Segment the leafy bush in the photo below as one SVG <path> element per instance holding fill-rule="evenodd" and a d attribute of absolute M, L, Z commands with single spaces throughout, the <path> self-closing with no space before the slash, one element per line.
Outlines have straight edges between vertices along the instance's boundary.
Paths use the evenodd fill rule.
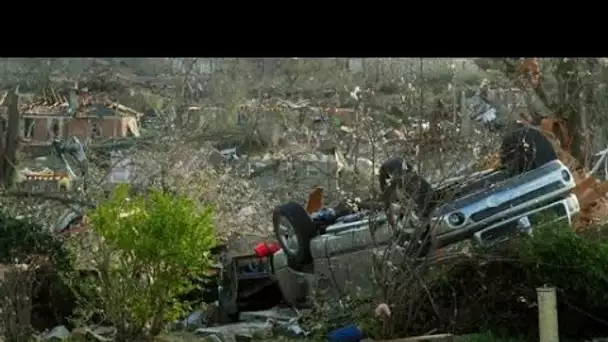
<path fill-rule="evenodd" d="M 58 265 L 64 267 L 70 265 L 71 258 L 68 250 L 63 245 L 62 241 L 49 230 L 39 225 L 25 219 L 18 219 L 8 216 L 6 213 L 0 212 L 0 262 L 4 263 L 19 262 L 23 261 L 34 255 L 45 255 L 52 259 Z"/>
<path fill-rule="evenodd" d="M 421 262 L 407 261 L 402 265 L 395 265 L 401 269 L 399 276 L 383 297 L 369 298 L 350 296 L 342 298 L 343 309 L 337 326 L 356 321 L 372 338 L 390 338 L 421 335 L 433 331 L 461 334 L 491 332 L 496 336 L 512 336 L 517 338 L 536 339 L 538 335 L 538 310 L 536 300 L 536 287 L 555 286 L 558 292 L 558 312 L 560 333 L 566 337 L 584 338 L 608 335 L 608 325 L 603 318 L 608 315 L 608 237 L 602 233 L 603 229 L 591 229 L 583 233 L 575 233 L 568 227 L 560 225 L 550 225 L 536 229 L 534 235 L 515 237 L 505 244 L 491 248 L 474 247 L 469 253 L 456 257 L 442 256 L 447 261 L 440 266 L 424 267 Z M 374 307 L 383 301 L 391 307 L 391 317 L 377 318 L 373 313 Z M 315 313 L 324 322 L 332 322 L 334 314 L 317 309 Z M 322 335 L 337 325 L 323 324 L 318 333 Z M 313 327 L 318 318 L 307 324 Z M 386 279 L 382 284 L 392 282 Z"/>
<path fill-rule="evenodd" d="M 21 264 L 2 267 L 2 283 L 0 283 L 0 298 L 2 302 L 0 313 L 0 318 L 2 323 L 0 326 L 0 333 L 4 341 L 11 342 L 20 342 L 30 340 L 33 333 L 32 319 L 34 306 L 33 299 L 37 291 L 36 276 L 36 269 L 30 269 L 28 265 Z"/>
<path fill-rule="evenodd" d="M 59 238 L 47 229 L 26 219 L 17 219 L 4 212 L 0 212 L 0 267 L 3 273 L 0 288 L 2 319 L 1 325 L 5 328 L 5 338 L 11 338 L 18 339 L 31 332 L 33 328 L 37 330 L 48 329 L 60 324 L 66 324 L 68 318 L 72 313 L 75 304 L 75 300 L 65 282 L 65 276 L 72 274 L 72 257 Z"/>
<path fill-rule="evenodd" d="M 536 287 L 555 286 L 558 292 L 558 305 L 561 335 L 579 338 L 605 335 L 608 331 L 606 323 L 600 317 L 605 317 L 608 312 L 608 239 L 599 230 L 589 229 L 589 233 L 577 234 L 568 227 L 561 225 L 550 225 L 536 229 L 533 236 L 524 236 L 514 240 L 499 250 L 477 250 L 476 256 L 457 265 L 451 265 L 448 274 L 436 288 L 435 300 L 451 298 L 451 305 L 444 309 L 446 313 L 439 321 L 448 323 L 449 311 L 458 309 L 458 314 L 454 315 L 450 328 L 463 333 L 487 329 L 501 332 L 516 336 L 523 334 L 531 339 L 538 336 L 537 320 Z"/>
<path fill-rule="evenodd" d="M 479 333 L 469 335 L 467 336 L 463 336 L 462 339 L 463 342 L 523 342 L 527 340 L 519 338 L 514 337 L 510 338 L 508 337 L 504 337 L 497 335 L 491 331 L 487 331 Z"/>
<path fill-rule="evenodd" d="M 90 288 L 96 290 L 97 301 L 83 303 L 93 309 L 100 303 L 103 317 L 118 330 L 117 341 L 131 341 L 154 336 L 161 332 L 167 323 L 174 320 L 188 309 L 186 304 L 179 302 L 178 297 L 192 290 L 194 286 L 191 280 L 202 275 L 210 263 L 210 250 L 215 244 L 212 220 L 213 207 L 201 208 L 192 200 L 182 196 L 175 196 L 155 190 L 144 196 L 129 198 L 129 188 L 124 186 L 116 189 L 110 199 L 88 215 L 92 230 L 103 240 L 92 257 L 99 273 L 98 285 Z"/>
<path fill-rule="evenodd" d="M 517 252 L 528 265 L 528 278 L 532 282 L 539 285 L 547 284 L 558 287 L 563 292 L 562 296 L 574 297 L 578 303 L 584 303 L 586 307 L 604 306 L 608 299 L 608 237 L 597 234 L 587 233 L 583 235 L 577 234 L 570 230 L 560 226 L 537 229 L 533 238 L 524 240 Z"/>

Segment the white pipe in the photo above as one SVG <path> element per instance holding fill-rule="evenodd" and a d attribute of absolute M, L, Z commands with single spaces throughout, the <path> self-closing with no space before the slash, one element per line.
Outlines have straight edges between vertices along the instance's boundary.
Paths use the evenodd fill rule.
<path fill-rule="evenodd" d="M 598 160 L 592 169 L 588 174 L 588 175 L 592 175 L 598 171 L 604 161 L 605 161 L 608 154 L 608 148 L 595 154 L 596 155 L 601 155 L 600 159 Z"/>
<path fill-rule="evenodd" d="M 604 181 L 608 181 L 608 159 L 605 159 L 604 166 Z"/>
<path fill-rule="evenodd" d="M 558 319 L 556 293 L 555 288 L 545 287 L 535 289 L 537 293 L 539 324 L 539 342 L 559 342 Z"/>

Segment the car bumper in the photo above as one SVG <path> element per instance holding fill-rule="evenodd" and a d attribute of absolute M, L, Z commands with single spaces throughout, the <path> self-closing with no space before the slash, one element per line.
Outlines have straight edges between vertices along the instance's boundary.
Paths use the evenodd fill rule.
<path fill-rule="evenodd" d="M 309 295 L 309 289 L 311 289 L 311 282 L 314 282 L 315 274 L 300 272 L 288 267 L 287 258 L 282 249 L 274 253 L 272 260 L 275 278 L 278 284 L 284 299 L 288 304 L 296 306 L 305 300 Z"/>

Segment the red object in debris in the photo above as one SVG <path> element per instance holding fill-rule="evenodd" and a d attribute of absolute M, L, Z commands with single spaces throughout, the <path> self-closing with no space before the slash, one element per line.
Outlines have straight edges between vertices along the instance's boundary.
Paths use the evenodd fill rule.
<path fill-rule="evenodd" d="M 281 249 L 280 245 L 276 242 L 272 242 L 269 246 L 269 251 L 272 255 Z"/>
<path fill-rule="evenodd" d="M 268 244 L 265 242 L 263 242 L 256 245 L 254 249 L 257 256 L 261 258 L 266 257 L 273 254 L 282 248 L 280 246 L 278 243 L 274 242 Z"/>

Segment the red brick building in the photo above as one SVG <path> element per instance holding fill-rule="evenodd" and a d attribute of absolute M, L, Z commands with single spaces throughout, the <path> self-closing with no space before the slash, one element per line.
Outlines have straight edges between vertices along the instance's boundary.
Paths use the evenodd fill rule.
<path fill-rule="evenodd" d="M 142 114 L 122 105 L 106 100 L 95 101 L 89 96 L 80 96 L 78 107 L 70 114 L 68 103 L 64 103 L 52 105 L 28 104 L 20 105 L 21 121 L 20 131 L 24 143 L 32 145 L 41 145 L 48 144 L 55 135 L 64 138 L 75 136 L 83 142 L 88 142 L 98 139 L 119 138 L 131 136 L 139 136 L 138 120 Z M 4 101 L 0 101 L 0 130 L 5 131 L 7 127 L 7 108 L 2 105 Z"/>

